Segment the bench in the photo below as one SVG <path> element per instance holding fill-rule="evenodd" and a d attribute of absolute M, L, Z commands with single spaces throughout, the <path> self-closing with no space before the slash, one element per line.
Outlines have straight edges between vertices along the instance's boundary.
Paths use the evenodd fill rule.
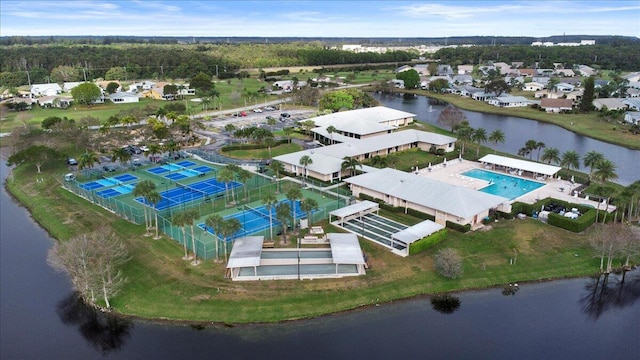
<path fill-rule="evenodd" d="M 274 248 L 275 246 L 275 242 L 271 241 L 267 242 L 263 242 L 263 243 L 262 247 L 265 248 Z"/>

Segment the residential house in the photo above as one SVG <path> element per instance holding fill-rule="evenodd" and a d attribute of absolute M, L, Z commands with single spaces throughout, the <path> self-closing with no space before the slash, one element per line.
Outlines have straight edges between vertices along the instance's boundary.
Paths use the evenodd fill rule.
<path fill-rule="evenodd" d="M 586 65 L 578 65 L 575 69 L 576 73 L 577 73 L 583 76 L 593 76 L 597 75 L 597 70 L 594 69 Z"/>
<path fill-rule="evenodd" d="M 503 62 L 495 62 L 494 65 L 495 69 L 499 71 L 502 75 L 508 74 L 512 72 L 511 66 Z"/>
<path fill-rule="evenodd" d="M 594 107 L 598 110 L 602 110 L 606 107 L 607 110 L 626 110 L 629 106 L 617 98 L 601 98 L 599 99 L 595 99 L 593 102 Z"/>
<path fill-rule="evenodd" d="M 437 75 L 441 76 L 445 76 L 450 77 L 454 74 L 452 67 L 449 65 L 443 64 L 445 65 L 438 65 Z"/>
<path fill-rule="evenodd" d="M 453 83 L 456 84 L 466 84 L 470 85 L 473 84 L 473 77 L 470 75 L 454 75 L 453 78 Z"/>
<path fill-rule="evenodd" d="M 83 83 L 84 82 L 64 82 L 62 88 L 64 92 L 69 92 L 75 87 Z"/>
<path fill-rule="evenodd" d="M 548 83 L 550 79 L 550 77 L 547 77 L 535 76 L 533 77 L 532 78 L 532 82 L 535 82 L 543 84 L 546 89 Z"/>
<path fill-rule="evenodd" d="M 511 63 L 511 67 L 514 69 L 519 69 L 523 67 L 524 66 L 524 62 L 518 61 L 514 61 L 512 62 Z"/>
<path fill-rule="evenodd" d="M 543 98 L 540 103 L 540 107 L 549 113 L 557 113 L 569 111 L 572 111 L 573 107 L 573 101 L 570 99 L 559 99 Z"/>
<path fill-rule="evenodd" d="M 528 68 L 526 69 L 518 69 L 518 73 L 523 76 L 528 77 L 533 77 L 535 73 L 535 69 Z"/>
<path fill-rule="evenodd" d="M 458 65 L 457 70 L 457 74 L 460 75 L 470 75 L 473 73 L 474 67 L 473 65 Z"/>
<path fill-rule="evenodd" d="M 48 108 L 60 108 L 65 109 L 69 107 L 73 101 L 73 98 L 70 96 L 57 96 L 46 96 L 38 98 L 36 101 L 41 107 Z"/>
<path fill-rule="evenodd" d="M 338 112 L 316 117 L 312 119 L 316 127 L 310 130 L 315 133 L 314 138 L 326 143 L 345 142 L 338 139 L 340 135 L 348 138 L 363 139 L 391 133 L 400 127 L 410 125 L 414 120 L 415 114 L 410 113 L 381 106 L 359 109 L 355 110 Z M 336 130 L 334 133 L 330 134 L 325 130 L 332 125 Z"/>
<path fill-rule="evenodd" d="M 630 98 L 636 98 L 640 97 L 640 90 L 635 88 L 627 88 L 626 93 L 627 97 Z"/>
<path fill-rule="evenodd" d="M 583 89 L 578 89 L 566 94 L 566 98 L 571 100 L 576 104 L 580 101 L 581 101 L 584 91 Z"/>
<path fill-rule="evenodd" d="M 611 81 L 601 79 L 598 79 L 594 80 L 594 88 L 601 88 L 607 86 L 610 82 Z"/>
<path fill-rule="evenodd" d="M 421 76 L 423 76 L 430 75 L 427 68 L 428 68 L 428 64 L 417 64 L 413 66 L 413 69 Z"/>
<path fill-rule="evenodd" d="M 154 87 L 154 88 L 147 90 L 145 90 L 140 93 L 141 97 L 149 98 L 157 100 L 161 100 L 165 98 L 164 97 L 163 89 Z"/>
<path fill-rule="evenodd" d="M 487 102 L 491 105 L 498 107 L 525 107 L 533 103 L 532 101 L 522 96 L 501 95 L 501 96 L 488 99 Z"/>
<path fill-rule="evenodd" d="M 395 72 L 398 73 L 410 70 L 412 69 L 412 66 L 408 65 L 403 65 L 395 69 Z"/>
<path fill-rule="evenodd" d="M 472 93 L 471 96 L 472 99 L 480 101 L 486 101 L 495 97 L 496 97 L 496 94 L 492 92 L 487 93 L 483 90 L 480 92 Z"/>
<path fill-rule="evenodd" d="M 545 85 L 541 83 L 537 82 L 527 82 L 529 83 L 525 83 L 522 89 L 524 91 L 539 91 L 544 89 L 545 87 Z"/>
<path fill-rule="evenodd" d="M 575 76 L 575 72 L 573 70 L 569 69 L 555 69 L 554 73 L 556 76 L 563 77 L 573 77 Z"/>
<path fill-rule="evenodd" d="M 636 98 L 625 98 L 621 99 L 621 102 L 627 105 L 629 110 L 636 111 L 640 111 L 640 98 L 634 97 Z"/>
<path fill-rule="evenodd" d="M 139 102 L 139 99 L 138 95 L 130 92 L 115 92 L 117 93 L 109 94 L 109 98 L 114 104 L 118 104 L 129 103 Z"/>
<path fill-rule="evenodd" d="M 398 79 L 392 79 L 387 82 L 390 83 L 395 87 L 398 88 L 404 88 L 404 80 Z"/>
<path fill-rule="evenodd" d="M 565 92 L 565 93 L 573 91 L 575 88 L 575 86 L 571 84 L 565 83 L 557 83 L 555 87 L 557 91 Z"/>
<path fill-rule="evenodd" d="M 46 96 L 53 96 L 62 93 L 62 88 L 56 83 L 47 83 L 45 84 L 33 84 L 30 88 L 30 92 L 31 96 L 35 97 Z"/>
<path fill-rule="evenodd" d="M 621 76 L 622 78 L 623 79 L 628 81 L 629 83 L 634 82 L 640 82 L 640 72 L 634 72 Z"/>
<path fill-rule="evenodd" d="M 562 92 L 555 90 L 549 89 L 545 89 L 540 91 L 535 92 L 534 96 L 536 99 L 545 98 L 556 99 L 560 98 L 564 98 L 566 94 Z"/>
<path fill-rule="evenodd" d="M 639 125 L 640 123 L 640 111 L 636 111 L 632 112 L 626 112 L 624 116 L 624 121 L 635 125 Z"/>

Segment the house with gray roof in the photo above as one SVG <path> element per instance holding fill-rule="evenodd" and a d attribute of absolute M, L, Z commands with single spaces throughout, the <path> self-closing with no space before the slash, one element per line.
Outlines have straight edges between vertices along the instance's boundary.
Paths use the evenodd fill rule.
<path fill-rule="evenodd" d="M 355 110 L 338 112 L 316 117 L 311 119 L 317 127 L 311 131 L 322 136 L 316 136 L 316 140 L 327 142 L 326 140 L 336 140 L 329 137 L 337 135 L 336 134 L 357 139 L 363 139 L 369 137 L 388 133 L 394 131 L 400 127 L 410 125 L 414 120 L 415 114 L 382 106 L 359 109 Z M 326 129 L 332 125 L 337 131 L 333 134 L 327 134 Z"/>
<path fill-rule="evenodd" d="M 634 111 L 632 112 L 626 112 L 624 116 L 624 121 L 628 123 L 630 123 L 636 125 L 640 124 L 640 111 Z"/>
<path fill-rule="evenodd" d="M 501 96 L 488 99 L 487 102 L 491 105 L 498 107 L 525 107 L 530 105 L 534 102 L 522 96 L 514 96 L 502 94 Z"/>
<path fill-rule="evenodd" d="M 605 108 L 609 110 L 626 110 L 628 107 L 628 105 L 624 103 L 618 98 L 599 98 L 592 101 L 594 106 L 597 110 L 601 110 Z"/>
<path fill-rule="evenodd" d="M 470 224 L 473 228 L 478 225 L 488 216 L 491 209 L 509 212 L 511 207 L 507 198 L 477 191 L 472 189 L 441 182 L 412 173 L 408 173 L 390 168 L 386 168 L 345 179 L 350 186 L 353 195 L 357 197 L 363 194 L 379 199 L 392 206 L 416 210 L 434 216 L 436 223 L 445 226 L 448 221 L 461 225 Z"/>

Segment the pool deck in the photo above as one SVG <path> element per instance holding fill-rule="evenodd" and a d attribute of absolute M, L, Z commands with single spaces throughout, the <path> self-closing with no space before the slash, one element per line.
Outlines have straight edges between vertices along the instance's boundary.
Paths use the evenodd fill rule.
<path fill-rule="evenodd" d="M 477 190 L 489 185 L 489 182 L 462 175 L 462 173 L 474 169 L 480 169 L 487 170 L 519 178 L 546 183 L 546 185 L 542 187 L 513 200 L 531 204 L 548 197 L 574 203 L 587 205 L 604 210 L 606 205 L 595 201 L 571 195 L 572 189 L 581 185 L 577 183 L 572 184 L 567 180 L 552 178 L 548 178 L 544 181 L 537 180 L 526 176 L 518 176 L 502 171 L 485 169 L 481 163 L 460 159 L 455 159 L 446 161 L 446 167 L 443 163 L 432 165 L 430 172 L 428 168 L 419 168 L 416 174 L 435 180 L 454 185 L 461 186 Z M 615 211 L 616 207 L 612 205 L 607 205 L 607 211 L 611 212 Z"/>

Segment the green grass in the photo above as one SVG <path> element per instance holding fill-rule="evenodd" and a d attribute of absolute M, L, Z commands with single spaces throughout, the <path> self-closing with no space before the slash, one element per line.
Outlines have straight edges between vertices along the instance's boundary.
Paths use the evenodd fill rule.
<path fill-rule="evenodd" d="M 592 257 L 589 242 L 590 232 L 575 234 L 532 220 L 510 220 L 492 224 L 492 230 L 463 234 L 450 230 L 447 240 L 435 247 L 415 256 L 404 258 L 391 254 L 388 250 L 364 240 L 360 243 L 370 259 L 371 268 L 366 276 L 336 280 L 233 282 L 223 278 L 224 264 L 208 260 L 196 268 L 181 260 L 182 247 L 174 241 L 166 238 L 158 240 L 143 236 L 142 226 L 132 224 L 61 189 L 58 180 L 66 170 L 63 166 L 45 167 L 42 174 L 34 176 L 35 167 L 19 166 L 7 183 L 11 192 L 32 211 L 34 218 L 60 240 L 104 226 L 111 227 L 125 242 L 133 259 L 123 269 L 128 281 L 122 292 L 113 299 L 112 305 L 120 313 L 148 318 L 233 323 L 256 322 L 269 322 L 309 317 L 425 294 L 502 285 L 509 282 L 518 282 L 592 274 L 597 271 L 598 261 Z M 432 255 L 442 247 L 452 247 L 458 250 L 464 259 L 465 274 L 461 279 L 449 280 L 441 277 L 433 271 Z M 395 219 L 413 224 L 420 219 L 394 214 Z M 328 232 L 337 231 L 324 220 L 322 224 Z M 514 249 L 518 251 L 516 265 L 509 265 L 509 259 L 516 257 Z M 45 178 L 45 182 L 36 182 L 37 177 Z"/>
<path fill-rule="evenodd" d="M 229 151 L 224 153 L 224 155 L 234 158 L 239 159 L 269 159 L 273 157 L 298 151 L 302 150 L 302 146 L 294 143 L 290 143 L 288 144 L 284 144 L 271 148 L 271 155 L 268 149 L 236 150 Z"/>

